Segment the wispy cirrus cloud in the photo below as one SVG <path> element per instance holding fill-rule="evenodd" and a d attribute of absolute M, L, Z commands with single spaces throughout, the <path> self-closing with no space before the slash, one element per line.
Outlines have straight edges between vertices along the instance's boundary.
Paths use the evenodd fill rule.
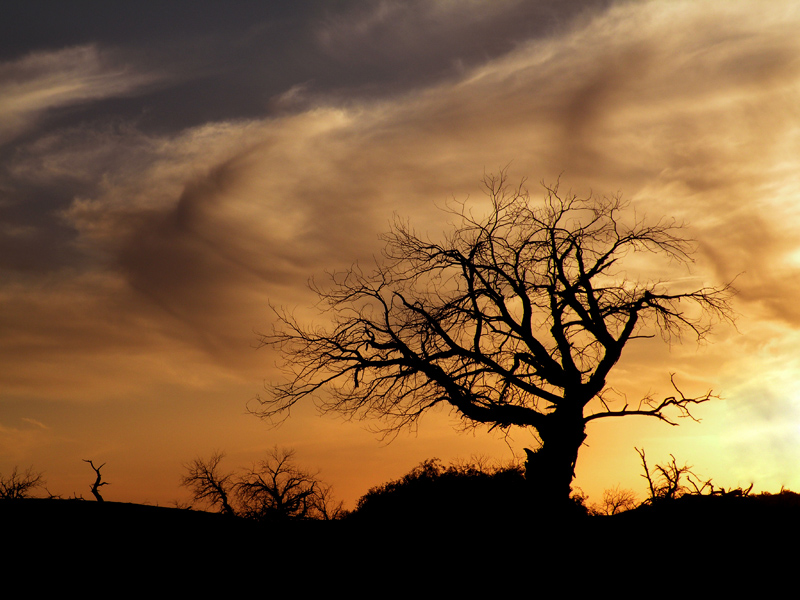
<path fill-rule="evenodd" d="M 118 64 L 109 53 L 105 53 L 93 45 L 88 45 L 47 52 L 34 52 L 12 61 L 0 63 L 0 144 L 6 143 L 31 126 L 47 111 L 116 96 L 127 94 L 157 79 L 153 74 L 137 73 L 134 69 Z"/>
<path fill-rule="evenodd" d="M 694 4 L 653 2 L 621 5 L 558 34 L 530 42 L 467 73 L 463 78 L 415 93 L 336 108 L 323 106 L 280 118 L 212 123 L 173 135 L 150 136 L 133 126 L 113 129 L 83 128 L 56 132 L 29 145 L 12 169 L 20 177 L 70 174 L 91 183 L 58 213 L 77 235 L 69 246 L 80 253 L 87 273 L 102 273 L 117 301 L 146 317 L 158 331 L 204 349 L 227 365 L 248 352 L 254 325 L 265 322 L 267 297 L 279 303 L 301 297 L 303 282 L 310 276 L 357 260 L 368 261 L 380 248 L 377 238 L 395 211 L 413 218 L 434 237 L 449 219 L 434 208 L 452 195 L 480 197 L 480 173 L 512 163 L 512 173 L 554 180 L 562 170 L 565 185 L 606 194 L 621 190 L 646 211 L 673 212 L 691 221 L 708 266 L 717 271 L 698 276 L 727 281 L 740 272 L 754 273 L 737 281 L 744 301 L 772 308 L 771 317 L 795 321 L 787 306 L 794 291 L 788 259 L 796 246 L 784 212 L 762 210 L 776 199 L 768 194 L 778 181 L 788 183 L 798 121 L 795 114 L 800 48 L 784 13 L 753 23 L 745 6 L 713 8 Z"/>

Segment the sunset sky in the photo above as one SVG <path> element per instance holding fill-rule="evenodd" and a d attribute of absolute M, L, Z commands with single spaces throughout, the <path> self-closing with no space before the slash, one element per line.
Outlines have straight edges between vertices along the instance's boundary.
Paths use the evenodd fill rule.
<path fill-rule="evenodd" d="M 737 326 L 720 325 L 705 343 L 632 342 L 612 379 L 630 397 L 667 394 L 672 371 L 686 394 L 718 393 L 722 398 L 695 411 L 702 421 L 674 427 L 644 418 L 592 422 L 574 483 L 597 502 L 603 490 L 619 484 L 645 495 L 635 446 L 646 450 L 650 464 L 674 457 L 717 485 L 800 490 L 800 3 L 795 0 L 413 0 L 173 1 L 159 3 L 9 0 L 0 7 L 0 473 L 30 466 L 45 473 L 50 493 L 88 497 L 94 474 L 83 458 L 104 464 L 106 500 L 167 504 L 189 499 L 179 484 L 183 462 L 222 450 L 229 470 L 249 466 L 275 444 L 294 448 L 299 464 L 317 470 L 349 508 L 369 487 L 402 475 L 425 458 L 513 460 L 536 443 L 530 431 L 457 433 L 448 412 L 430 414 L 415 431 L 382 443 L 366 422 L 350 422 L 303 405 L 278 429 L 247 413 L 247 405 L 280 375 L 278 353 L 256 344 L 273 323 L 269 303 L 314 315 L 308 279 L 378 256 L 394 213 L 411 221 L 419 233 L 437 237 L 452 219 L 439 209 L 451 198 L 483 202 L 482 175 L 507 166 L 512 181 L 527 177 L 532 198 L 542 197 L 541 180 L 581 194 L 623 194 L 639 214 L 684 219 L 697 243 L 696 261 L 684 275 L 702 286 L 735 281 Z"/>

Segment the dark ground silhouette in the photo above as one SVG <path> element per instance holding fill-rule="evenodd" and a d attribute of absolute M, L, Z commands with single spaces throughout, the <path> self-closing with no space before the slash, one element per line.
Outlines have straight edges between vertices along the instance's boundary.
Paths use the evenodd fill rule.
<path fill-rule="evenodd" d="M 791 492 L 751 495 L 691 495 L 655 502 L 612 516 L 571 513 L 569 518 L 537 513 L 526 508 L 524 476 L 518 467 L 477 470 L 472 466 L 447 468 L 436 461 L 426 461 L 402 478 L 371 489 L 347 517 L 336 520 L 300 520 L 263 523 L 230 515 L 185 509 L 71 499 L 25 499 L 0 501 L 0 522 L 5 547 L 13 551 L 5 561 L 8 573 L 51 574 L 56 567 L 81 585 L 115 586 L 150 582 L 162 589 L 195 590 L 202 596 L 214 585 L 231 593 L 267 589 L 278 595 L 344 591 L 348 596 L 395 597 L 391 592 L 465 593 L 467 597 L 514 595 L 513 590 L 536 590 L 551 598 L 556 589 L 638 589 L 677 586 L 672 594 L 686 595 L 688 586 L 701 586 L 703 591 L 723 590 L 733 582 L 759 581 L 762 591 L 782 577 L 794 577 L 797 560 L 796 541 L 800 528 L 800 495 Z"/>

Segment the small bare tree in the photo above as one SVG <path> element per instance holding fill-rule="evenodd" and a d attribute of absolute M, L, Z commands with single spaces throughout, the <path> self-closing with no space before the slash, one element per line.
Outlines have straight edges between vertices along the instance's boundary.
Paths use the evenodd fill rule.
<path fill-rule="evenodd" d="M 344 508 L 343 502 L 335 500 L 332 486 L 322 484 L 319 489 L 318 496 L 313 512 L 312 517 L 318 519 L 328 521 L 341 519 L 345 517 L 347 512 Z"/>
<path fill-rule="evenodd" d="M 607 515 L 613 515 L 633 509 L 638 505 L 637 497 L 634 491 L 627 489 L 621 489 L 618 485 L 613 488 L 604 490 L 601 502 L 599 505 L 592 506 L 592 511 L 594 514 Z"/>
<path fill-rule="evenodd" d="M 95 482 L 91 486 L 91 491 L 97 502 L 103 502 L 104 500 L 102 496 L 99 491 L 99 488 L 105 485 L 109 485 L 109 482 L 102 482 L 101 470 L 105 463 L 96 468 L 91 460 L 84 459 L 83 461 L 88 463 L 92 468 L 95 472 L 96 476 Z"/>
<path fill-rule="evenodd" d="M 46 484 L 43 473 L 34 471 L 32 466 L 20 473 L 16 465 L 9 476 L 4 476 L 0 473 L 0 500 L 11 500 L 27 498 L 31 496 L 32 492 L 38 488 L 43 488 Z"/>
<path fill-rule="evenodd" d="M 339 518 L 343 513 L 342 504 L 334 502 L 331 488 L 320 481 L 317 474 L 302 469 L 295 464 L 293 450 L 280 449 L 276 446 L 268 453 L 267 457 L 242 474 L 222 473 L 218 465 L 225 454 L 215 453 L 208 462 L 199 458 L 185 466 L 188 472 L 181 483 L 192 491 L 195 501 L 207 501 L 212 507 L 219 506 L 220 512 L 259 521 L 276 521 L 296 519 L 321 519 L 326 520 Z"/>
<path fill-rule="evenodd" d="M 183 478 L 181 484 L 191 490 L 195 501 L 207 501 L 211 507 L 218 507 L 223 514 L 236 515 L 235 511 L 231 505 L 229 499 L 235 488 L 234 473 L 220 473 L 219 465 L 225 453 L 215 452 L 208 461 L 198 458 L 194 459 L 191 463 L 184 465 L 188 472 Z"/>
<path fill-rule="evenodd" d="M 240 478 L 237 484 L 237 495 L 243 516 L 257 520 L 275 520 L 320 518 L 329 512 L 324 506 L 328 494 L 324 485 L 318 480 L 317 475 L 295 466 L 293 450 L 280 449 L 276 446 L 269 452 L 267 457 L 252 468 Z"/>

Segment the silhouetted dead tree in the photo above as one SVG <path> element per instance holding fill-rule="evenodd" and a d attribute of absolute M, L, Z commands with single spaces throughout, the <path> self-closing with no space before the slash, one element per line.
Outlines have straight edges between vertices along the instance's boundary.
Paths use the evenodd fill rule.
<path fill-rule="evenodd" d="M 91 491 L 97 502 L 103 502 L 104 500 L 99 491 L 99 488 L 105 485 L 109 485 L 109 482 L 103 482 L 100 470 L 107 463 L 104 463 L 96 468 L 91 460 L 84 459 L 84 462 L 87 462 L 92 467 L 96 474 L 96 478 L 95 482 L 91 486 Z"/>
<path fill-rule="evenodd" d="M 189 471 L 183 478 L 181 484 L 191 490 L 195 501 L 207 501 L 211 507 L 218 507 L 223 514 L 235 515 L 236 513 L 230 503 L 229 497 L 234 490 L 235 482 L 233 473 L 222 474 L 219 470 L 219 465 L 225 453 L 215 452 L 208 461 L 197 458 L 184 467 Z"/>
<path fill-rule="evenodd" d="M 43 473 L 35 472 L 31 466 L 23 472 L 19 472 L 16 465 L 9 476 L 4 476 L 0 473 L 0 500 L 12 500 L 30 497 L 33 491 L 38 488 L 43 488 L 46 484 Z"/>
<path fill-rule="evenodd" d="M 630 341 L 659 334 L 668 339 L 687 332 L 702 340 L 717 319 L 730 319 L 731 286 L 703 287 L 688 291 L 670 291 L 685 285 L 667 281 L 640 281 L 628 278 L 623 263 L 632 254 L 653 254 L 681 264 L 691 262 L 692 242 L 683 236 L 683 225 L 664 219 L 651 223 L 625 212 L 627 205 L 620 197 L 582 199 L 546 185 L 543 203 L 533 203 L 523 185 L 511 187 L 502 173 L 484 179 L 491 207 L 487 217 L 477 217 L 461 203 L 452 211 L 459 222 L 441 243 L 420 238 L 408 224 L 397 221 L 385 238 L 384 259 L 369 273 L 358 266 L 333 274 L 327 288 L 311 283 L 333 324 L 328 328 L 302 325 L 288 312 L 275 310 L 279 322 L 271 335 L 262 335 L 261 342 L 281 349 L 289 381 L 271 386 L 256 412 L 267 419 L 284 413 L 298 402 L 313 397 L 321 409 L 357 418 L 379 418 L 387 435 L 415 424 L 424 413 L 439 405 L 448 406 L 470 425 L 486 424 L 491 428 L 532 427 L 542 446 L 528 455 L 527 470 L 537 499 L 546 504 L 564 504 L 569 496 L 578 452 L 586 436 L 585 424 L 599 419 L 643 415 L 676 425 L 676 417 L 691 417 L 691 408 L 712 399 L 711 392 L 690 398 L 675 387 L 675 394 L 660 401 L 648 396 L 634 405 L 614 406 L 605 381 Z"/>

